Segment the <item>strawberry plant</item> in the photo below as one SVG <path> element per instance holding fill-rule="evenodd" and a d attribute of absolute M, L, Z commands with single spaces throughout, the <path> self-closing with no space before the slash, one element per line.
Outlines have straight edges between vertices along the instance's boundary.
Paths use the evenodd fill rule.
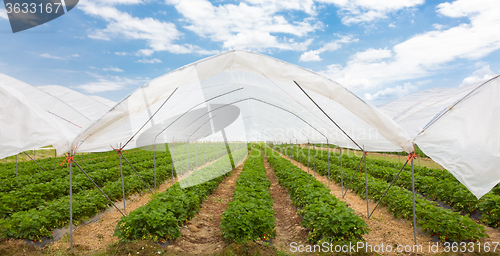
<path fill-rule="evenodd" d="M 197 213 L 200 205 L 217 187 L 227 174 L 220 171 L 228 164 L 226 159 L 222 158 L 207 166 L 195 171 L 190 176 L 186 178 L 185 184 L 198 184 L 184 189 L 177 183 L 166 190 L 166 191 L 155 196 L 153 200 L 131 212 L 126 216 L 121 218 L 113 234 L 123 240 L 138 239 L 151 239 L 155 241 L 162 239 L 177 239 L 180 235 L 180 227 Z M 235 157 L 246 154 L 246 147 L 234 152 Z M 216 178 L 205 181 L 207 176 Z"/>
<path fill-rule="evenodd" d="M 223 214 L 220 226 L 223 239 L 229 243 L 234 242 L 239 244 L 243 244 L 248 241 L 253 241 L 275 237 L 275 228 L 274 224 L 275 220 L 274 216 L 273 203 L 269 189 L 271 185 L 270 181 L 266 177 L 266 172 L 263 162 L 262 154 L 257 144 L 253 150 L 250 157 L 245 163 L 244 167 L 237 181 L 232 201 L 228 203 L 228 207 Z"/>
<path fill-rule="evenodd" d="M 302 208 L 300 212 L 303 217 L 302 225 L 309 229 L 308 241 L 312 243 L 317 243 L 349 240 L 354 241 L 362 240 L 362 235 L 368 232 L 368 225 L 348 207 L 342 202 L 332 195 L 327 187 L 318 181 L 311 175 L 303 171 L 287 160 L 278 155 L 270 149 L 266 149 L 266 155 L 276 174 L 281 185 L 288 191 L 295 206 Z"/>
<path fill-rule="evenodd" d="M 439 238 L 443 241 L 447 238 L 452 241 L 475 240 L 488 236 L 484 227 L 476 223 L 467 216 L 463 216 L 450 210 L 439 207 L 436 202 L 428 201 L 417 194 L 416 205 L 417 224 L 421 226 L 423 231 L 427 231 L 431 234 L 439 234 Z M 387 207 L 389 211 L 396 217 L 410 220 L 412 217 L 412 192 L 395 185 L 387 193 L 381 203 Z M 368 176 L 368 194 L 372 199 L 379 200 L 389 185 L 386 181 L 376 178 L 369 174 Z M 364 174 L 358 172 L 354 178 L 350 188 L 361 197 L 365 198 L 365 181 Z M 326 155 L 322 158 L 318 155 L 315 161 L 317 170 L 320 175 L 327 175 L 327 163 L 323 160 Z M 340 184 L 340 167 L 330 163 L 330 178 Z M 344 178 L 352 176 L 356 171 L 344 165 Z M 296 150 L 292 150 L 292 154 L 296 154 Z M 306 165 L 308 160 L 301 162 Z M 294 159 L 297 156 L 293 155 Z"/>

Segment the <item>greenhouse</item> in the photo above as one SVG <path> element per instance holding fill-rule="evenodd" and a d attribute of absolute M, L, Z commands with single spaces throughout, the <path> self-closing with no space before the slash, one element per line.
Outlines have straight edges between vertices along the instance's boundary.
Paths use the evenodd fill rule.
<path fill-rule="evenodd" d="M 247 51 L 233 50 L 200 60 L 167 73 L 148 82 L 117 103 L 98 97 L 85 95 L 61 86 L 35 87 L 0 73 L 0 150 L 2 181 L 0 185 L 2 201 L 0 231 L 3 237 L 31 240 L 41 246 L 57 240 L 60 230 L 69 227 L 71 249 L 81 236 L 73 236 L 74 230 L 93 225 L 91 219 L 111 211 L 117 213 L 112 234 L 121 241 L 144 240 L 175 248 L 188 244 L 201 253 L 213 252 L 220 245 L 236 244 L 245 245 L 250 241 L 281 243 L 302 242 L 311 246 L 327 243 L 342 247 L 351 242 L 376 243 L 383 221 L 398 237 L 391 238 L 395 245 L 399 240 L 417 245 L 423 242 L 494 242 L 500 225 L 500 189 L 496 186 L 500 181 L 496 166 L 500 165 L 500 122 L 498 118 L 500 86 L 498 77 L 463 87 L 432 89 L 409 95 L 379 107 L 366 102 L 343 86 L 315 72 L 265 55 Z M 200 247 L 191 244 L 202 225 L 213 225 L 219 234 L 212 246 Z M 208 208 L 218 202 L 223 206 L 212 212 L 215 224 L 200 223 Z M 41 148 L 50 148 L 50 156 L 36 159 L 25 152 Z M 274 215 L 290 213 L 288 222 L 279 223 Z M 434 166 L 418 165 L 423 155 Z M 30 157 L 24 161 L 17 160 L 21 156 Z M 286 239 L 279 235 L 288 232 Z"/>

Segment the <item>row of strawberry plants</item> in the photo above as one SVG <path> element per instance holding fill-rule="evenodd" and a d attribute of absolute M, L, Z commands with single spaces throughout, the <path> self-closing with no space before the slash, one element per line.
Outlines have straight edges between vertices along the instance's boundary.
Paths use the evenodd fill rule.
<path fill-rule="evenodd" d="M 273 201 L 269 190 L 271 183 L 266 177 L 266 170 L 264 166 L 261 150 L 258 145 L 255 146 L 242 171 L 237 181 L 233 196 L 233 201 L 229 202 L 227 208 L 222 216 L 220 227 L 222 238 L 228 243 L 234 242 L 239 244 L 243 244 L 248 241 L 265 240 L 275 237 L 275 222 L 273 206 Z"/>
<path fill-rule="evenodd" d="M 51 202 L 53 200 L 69 194 L 69 183 L 68 170 L 66 169 L 66 176 L 61 178 L 54 179 L 48 182 L 28 184 L 18 189 L 14 189 L 6 193 L 0 193 L 0 198 L 2 203 L 0 206 L 0 217 L 5 217 L 15 212 L 20 211 L 28 210 L 35 207 L 40 207 Z M 114 161 L 108 161 L 105 163 L 99 161 L 85 166 L 86 171 L 89 175 L 101 188 L 105 183 L 120 180 L 118 163 Z M 85 190 L 93 188 L 93 185 L 82 172 L 77 172 L 73 178 L 73 192 L 78 193 Z M 153 159 L 144 154 L 137 154 L 137 156 L 130 157 L 130 162 L 138 169 L 153 169 Z M 161 156 L 156 159 L 157 168 L 163 168 L 172 161 L 163 154 L 163 159 Z M 177 158 L 182 160 L 176 161 L 175 165 L 185 165 L 187 156 L 178 155 Z M 124 175 L 131 175 L 132 171 L 127 164 L 123 168 Z M 202 159 L 197 164 L 203 164 L 206 162 Z M 204 158 L 202 153 L 199 158 Z M 180 152 L 182 155 L 184 152 Z"/>
<path fill-rule="evenodd" d="M 53 200 L 69 195 L 69 182 L 68 169 L 65 169 L 66 175 L 63 177 L 54 179 L 48 182 L 40 183 L 26 184 L 18 189 L 14 189 L 8 192 L 0 192 L 0 199 L 2 203 L 0 206 L 0 217 L 5 217 L 15 212 L 20 211 L 28 210 L 35 207 L 39 208 L 49 203 Z M 95 181 L 98 186 L 103 186 L 108 182 L 113 182 L 120 179 L 120 175 L 119 168 L 116 163 L 109 161 L 106 166 L 102 163 L 98 163 L 94 165 L 86 166 L 86 171 L 91 178 Z M 92 189 L 94 186 L 90 180 L 81 172 L 78 169 L 73 177 L 73 192 L 78 193 L 85 190 Z M 150 162 L 151 168 L 153 160 L 146 159 L 142 156 L 130 161 L 137 166 L 141 167 L 142 162 Z M 123 171 L 124 175 L 129 175 L 134 172 L 128 166 L 124 166 Z M 167 162 L 171 162 L 166 159 L 159 159 L 158 164 L 158 168 L 162 168 Z"/>
<path fill-rule="evenodd" d="M 63 227 L 69 223 L 69 196 L 65 196 L 39 207 L 39 209 L 33 209 L 17 212 L 6 218 L 0 220 L 0 232 L 3 237 L 38 239 L 43 236 L 52 237 L 51 229 Z M 110 204 L 102 194 L 96 189 L 92 189 L 73 194 L 73 216 L 76 223 L 85 220 L 94 215 L 107 208 Z M 108 182 L 102 189 L 112 201 L 122 200 L 122 193 L 121 180 L 113 182 Z M 143 183 L 134 173 L 124 177 L 125 189 L 128 193 L 134 193 L 146 189 Z M 157 181 L 160 183 L 170 178 L 170 172 L 169 168 L 157 169 Z M 153 170 L 145 170 L 139 172 L 145 181 L 150 184 L 153 182 Z"/>
<path fill-rule="evenodd" d="M 481 221 L 487 225 L 493 227 L 500 227 L 500 196 L 490 192 L 484 196 L 479 200 L 462 184 L 450 174 L 453 178 L 449 178 L 439 179 L 434 176 L 428 176 L 429 171 L 434 171 L 443 172 L 440 170 L 421 168 L 415 171 L 415 187 L 417 191 L 434 200 L 440 200 L 452 206 L 454 210 L 472 214 L 479 209 L 481 212 Z M 391 182 L 397 174 L 399 170 L 394 168 L 390 168 L 378 165 L 371 161 L 367 161 L 367 169 L 372 176 L 385 180 L 387 182 Z M 408 166 L 400 175 L 396 183 L 396 185 L 410 190 L 412 186 L 411 171 Z M 343 164 L 347 167 L 352 169 L 356 168 L 361 158 L 357 157 L 347 157 L 343 156 Z M 338 157 L 330 157 L 330 161 L 337 166 L 340 162 Z M 319 160 L 327 161 L 327 156 L 316 152 Z"/>
<path fill-rule="evenodd" d="M 484 227 L 470 219 L 450 210 L 439 207 L 435 202 L 429 201 L 417 195 L 416 202 L 416 210 L 417 224 L 421 226 L 423 231 L 427 231 L 432 235 L 436 235 L 443 241 L 458 241 L 469 240 L 474 241 L 488 236 Z M 380 204 L 387 206 L 388 210 L 397 218 L 404 218 L 410 220 L 412 217 L 412 192 L 398 186 L 392 186 Z M 387 182 L 367 174 L 368 178 L 368 195 L 374 200 L 379 200 L 389 186 Z M 364 198 L 365 194 L 365 178 L 363 173 L 357 171 L 357 175 L 353 179 L 350 188 L 361 197 Z M 327 175 L 328 169 L 328 162 L 317 158 L 314 163 L 317 172 L 322 175 Z M 338 183 L 340 183 L 341 177 L 340 169 L 338 165 L 330 164 L 330 177 Z M 352 177 L 355 172 L 353 169 L 344 166 L 343 170 L 344 174 L 344 182 Z M 304 165 L 308 165 L 312 167 L 313 163 L 307 161 L 307 159 L 301 158 L 300 160 Z M 291 153 L 293 158 L 298 158 L 294 149 Z"/>
<path fill-rule="evenodd" d="M 466 187 L 455 179 L 451 180 L 447 178 L 443 179 L 439 179 L 434 176 L 430 176 L 426 173 L 422 174 L 420 169 L 414 171 L 415 183 L 416 190 L 429 198 L 436 200 L 440 200 L 450 204 L 455 210 L 471 213 L 478 208 L 478 201 L 473 194 L 468 191 Z M 367 170 L 373 177 L 381 179 L 391 183 L 399 171 L 400 169 L 381 166 L 377 163 L 381 161 L 367 161 Z M 409 166 L 403 170 L 395 184 L 406 189 L 411 189 L 412 185 L 411 170 L 411 166 Z M 355 157 L 343 156 L 343 165 L 354 170 L 358 165 L 361 158 L 359 157 Z M 334 164 L 339 165 L 340 161 L 337 154 L 331 154 L 330 161 Z M 317 155 L 317 159 L 327 160 L 328 155 L 317 152 L 313 152 Z"/>
<path fill-rule="evenodd" d="M 44 171 L 40 169 L 34 162 L 26 162 L 22 164 L 27 168 L 19 167 L 19 176 L 12 176 L 15 172 L 15 165 L 13 170 L 8 170 L 7 173 L 9 173 L 8 177 L 0 180 L 0 192 L 5 192 L 15 190 L 23 187 L 29 184 L 45 183 L 55 179 L 62 178 L 68 176 L 68 172 L 65 164 L 61 165 L 58 161 L 56 170 L 53 169 L 53 159 L 42 159 L 39 164 L 45 165 L 49 164 L 49 168 Z M 104 159 L 94 159 L 94 153 L 91 159 L 82 160 L 77 157 L 74 158 L 80 165 L 91 172 L 94 170 L 111 168 L 117 166 L 118 166 L 118 157 L 116 153 L 112 152 Z M 142 154 L 138 154 L 135 156 L 126 154 L 126 156 L 132 164 L 140 163 L 147 157 Z M 157 154 L 157 158 L 161 161 L 170 163 L 170 156 L 167 150 L 167 154 Z M 105 155 L 102 153 L 96 153 L 96 155 Z M 62 162 L 64 158 L 57 158 Z"/>
<path fill-rule="evenodd" d="M 77 154 L 74 158 L 83 166 L 87 166 L 88 164 L 101 163 L 106 164 L 110 161 L 118 161 L 118 155 L 113 151 L 107 152 Z M 17 163 L 18 177 L 25 175 L 32 175 L 38 173 L 45 173 L 39 166 L 30 160 L 26 161 L 20 161 Z M 16 178 L 16 162 L 10 162 L 8 163 L 0 163 L 0 181 L 3 179 Z M 153 152 L 151 146 L 147 150 L 133 149 L 123 151 L 123 153 L 131 163 L 135 157 L 146 157 L 153 158 Z M 53 156 L 48 158 L 38 159 L 35 161 L 47 170 L 54 170 L 54 160 Z M 170 160 L 170 152 L 166 143 L 166 152 L 159 151 L 155 152 L 157 157 L 166 157 Z M 63 168 L 59 166 L 64 160 L 66 156 L 58 156 L 56 162 L 57 169 Z M 181 149 L 179 152 L 183 152 Z"/>
<path fill-rule="evenodd" d="M 208 174 L 219 174 L 217 178 L 207 181 L 197 185 L 182 189 L 179 182 L 169 188 L 164 192 L 155 195 L 154 199 L 145 205 L 138 208 L 125 217 L 122 217 L 116 227 L 114 235 L 123 240 L 138 239 L 150 239 L 161 242 L 168 239 L 175 239 L 181 236 L 180 229 L 181 225 L 193 217 L 198 212 L 200 204 L 204 201 L 206 197 L 212 193 L 227 174 L 226 172 L 221 172 L 227 164 L 226 160 L 222 158 L 207 166 L 197 170 L 187 178 L 194 181 L 201 180 Z M 234 154 L 246 154 L 246 149 L 235 151 Z"/>
<path fill-rule="evenodd" d="M 429 168 L 424 166 L 414 166 L 415 173 L 420 173 L 421 175 L 430 176 L 443 180 L 446 179 L 453 180 L 458 182 L 452 174 L 445 170 Z M 367 159 L 367 163 L 371 163 L 376 164 L 380 166 L 400 169 L 403 165 L 403 163 L 395 163 L 387 161 L 376 159 L 372 159 L 371 160 L 369 156 Z M 343 158 L 348 159 L 352 159 L 359 162 L 361 156 L 354 155 L 348 154 L 343 154 Z M 317 154 L 322 155 L 326 154 L 326 148 L 319 148 Z M 340 154 L 335 152 L 331 152 L 332 156 L 334 154 L 338 156 Z M 410 166 L 407 165 L 405 168 L 406 170 L 410 170 Z M 404 151 L 403 153 L 407 155 Z M 358 152 L 361 154 L 361 151 Z M 291 145 L 286 145 L 289 146 Z"/>
<path fill-rule="evenodd" d="M 267 148 L 266 155 L 277 176 L 281 186 L 286 188 L 295 206 L 303 208 L 300 212 L 303 217 L 302 225 L 309 229 L 308 242 L 315 243 L 330 242 L 347 240 L 352 241 L 357 241 L 362 240 L 362 235 L 367 233 L 369 229 L 366 223 L 358 216 L 354 212 L 351 208 L 331 194 L 329 189 L 311 175 L 305 172 L 277 154 L 269 148 Z"/>
<path fill-rule="evenodd" d="M 89 153 L 77 154 L 74 159 L 83 163 L 95 161 L 104 161 L 104 157 L 106 156 L 106 160 L 110 159 L 117 158 L 116 154 L 113 152 L 105 152 L 101 153 Z M 18 177 L 24 175 L 32 175 L 36 173 L 44 172 L 37 164 L 32 161 L 28 159 L 29 160 L 19 161 L 17 164 Z M 62 168 L 59 163 L 64 162 L 66 155 L 56 157 L 58 158 L 54 161 L 54 157 L 50 157 L 41 159 L 36 159 L 36 162 L 41 166 L 47 171 L 54 170 L 54 162 L 56 163 L 56 169 Z M 0 179 L 4 179 L 15 178 L 16 172 L 16 162 L 10 162 L 8 163 L 0 163 Z"/>

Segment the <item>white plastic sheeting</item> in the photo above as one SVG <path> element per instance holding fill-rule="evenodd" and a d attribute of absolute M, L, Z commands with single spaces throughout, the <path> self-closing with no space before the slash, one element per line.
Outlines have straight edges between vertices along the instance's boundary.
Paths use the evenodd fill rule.
<path fill-rule="evenodd" d="M 426 90 L 403 97 L 380 107 L 380 110 L 387 114 L 406 131 L 413 140 L 433 118 L 438 114 L 458 100 L 462 98 L 483 83 L 484 81 L 463 87 L 445 88 L 434 88 Z"/>
<path fill-rule="evenodd" d="M 130 140 L 126 148 L 132 148 L 148 144 L 187 140 L 190 132 L 195 130 L 196 123 L 207 121 L 211 128 L 204 135 L 217 132 L 217 123 L 226 121 L 215 121 L 219 116 L 211 120 L 217 113 L 210 112 L 215 106 L 228 105 L 236 106 L 240 112 L 239 117 L 245 124 L 235 129 L 244 129 L 244 135 L 234 135 L 227 140 L 232 141 L 242 141 L 242 137 L 248 141 L 255 140 L 303 142 L 328 142 L 351 148 L 363 148 L 368 151 L 412 151 L 411 140 L 402 128 L 379 110 L 362 100 L 340 85 L 318 74 L 291 64 L 266 56 L 245 51 L 230 51 L 188 65 L 153 80 L 128 96 L 97 121 L 81 133 L 72 143 L 72 147 L 78 146 L 78 151 L 94 151 L 109 150 L 110 145 L 123 145 Z M 295 83 L 296 81 L 344 131 L 335 126 L 306 96 Z M 189 113 L 203 108 L 210 109 L 198 115 Z M 196 140 L 204 140 L 199 135 Z M 152 130 L 159 131 L 156 136 Z M 351 137 L 358 145 L 353 144 Z"/>
<path fill-rule="evenodd" d="M 0 74 L 0 83 L 15 89 L 22 93 L 28 100 L 36 104 L 54 117 L 76 135 L 84 127 L 91 123 L 89 119 L 72 107 L 68 105 L 60 99 L 50 94 L 28 84 L 8 76 L 4 74 Z"/>
<path fill-rule="evenodd" d="M 498 169 L 500 163 L 500 79 L 498 76 L 479 86 L 475 85 L 469 88 L 478 88 L 474 90 L 469 90 L 469 94 L 454 104 L 450 104 L 436 116 L 428 120 L 430 123 L 421 134 L 417 136 L 415 141 L 423 151 L 435 161 L 443 166 L 450 172 L 478 198 L 490 191 L 494 186 L 500 182 L 500 173 Z M 460 91 L 467 88 L 459 88 L 455 91 Z M 450 91 L 450 95 L 456 95 Z"/>
<path fill-rule="evenodd" d="M 26 99 L 22 93 L 8 86 L 0 84 L 0 140 L 1 144 L 0 149 L 0 159 L 24 151 L 49 145 L 54 145 L 60 147 L 68 147 L 68 144 L 73 136 L 70 132 L 49 114 L 38 106 Z"/>
<path fill-rule="evenodd" d="M 22 131 L 28 136 L 38 135 L 41 139 L 34 139 L 34 141 L 48 141 L 43 138 L 61 138 L 61 135 L 52 133 L 63 133 L 63 137 L 67 141 L 52 144 L 56 149 L 59 155 L 65 153 L 69 147 L 68 145 L 83 128 L 89 125 L 109 110 L 115 103 L 108 100 L 90 97 L 62 86 L 45 86 L 37 88 L 21 81 L 0 73 L 0 85 L 4 88 L 10 88 L 16 91 L 23 96 L 24 102 L 29 102 L 29 106 L 45 112 L 41 118 L 28 117 L 26 125 L 19 121 L 18 116 L 8 114 L 13 110 L 4 105 L 0 110 L 2 116 L 10 119 L 4 119 L 5 124 L 10 124 L 8 129 Z M 13 144 L 15 141 L 1 141 L 0 144 L 3 154 L 12 155 L 16 154 L 24 150 L 13 150 L 17 147 L 12 147 L 6 144 Z M 37 127 L 34 125 L 35 120 L 43 120 L 44 123 L 51 121 L 50 126 L 59 127 L 55 130 L 42 128 L 37 132 L 31 130 Z M 24 148 L 25 142 L 23 142 L 24 138 L 19 138 L 19 148 Z M 32 147 L 27 149 L 33 149 L 38 147 L 51 145 L 51 143 L 42 145 L 36 142 L 37 147 Z M 7 129 L 2 126 L 2 135 L 6 134 Z M 31 111 L 32 114 L 40 112 Z M 45 127 L 42 123 L 39 127 Z M 47 115 L 51 117 L 47 120 Z"/>
<path fill-rule="evenodd" d="M 53 96 L 67 104 L 70 107 L 74 109 L 87 118 L 91 122 L 97 119 L 107 112 L 110 108 L 114 106 L 113 102 L 108 100 L 105 104 L 102 99 L 100 100 L 90 96 L 88 96 L 78 92 L 62 86 L 51 85 L 49 86 L 42 86 L 37 88 Z M 90 124 L 84 124 L 85 126 Z"/>
<path fill-rule="evenodd" d="M 117 103 L 113 101 L 99 96 L 93 95 L 89 96 L 89 97 L 102 103 L 108 107 L 108 109 L 109 109 L 115 106 L 116 104 Z"/>

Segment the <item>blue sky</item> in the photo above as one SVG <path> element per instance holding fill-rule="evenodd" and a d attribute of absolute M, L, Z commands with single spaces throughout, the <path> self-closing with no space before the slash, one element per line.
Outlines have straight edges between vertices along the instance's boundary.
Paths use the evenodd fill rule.
<path fill-rule="evenodd" d="M 118 101 L 149 80 L 202 58 L 232 49 L 244 49 L 262 53 L 307 68 L 331 78 L 377 106 L 411 93 L 434 87 L 455 87 L 490 78 L 500 72 L 500 0 L 465 0 L 443 1 L 405 0 L 251 0 L 243 1 L 173 0 L 81 0 L 75 9 L 49 23 L 13 35 L 4 8 L 0 6 L 0 72 L 36 86 L 61 85 L 86 94 L 95 95 Z"/>

